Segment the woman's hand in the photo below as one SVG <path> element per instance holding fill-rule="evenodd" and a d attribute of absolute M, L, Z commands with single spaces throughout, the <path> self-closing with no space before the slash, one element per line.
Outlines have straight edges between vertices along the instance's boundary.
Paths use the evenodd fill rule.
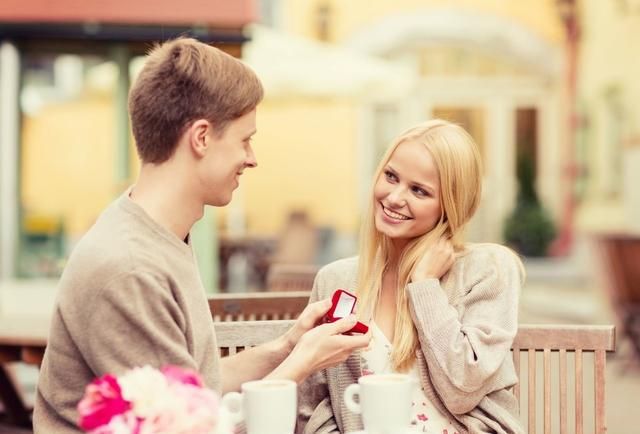
<path fill-rule="evenodd" d="M 428 249 L 424 255 L 418 262 L 411 277 L 411 282 L 417 282 L 426 280 L 431 278 L 440 279 L 450 269 L 454 262 L 455 258 L 454 248 L 450 240 L 445 238 L 440 238 L 435 244 Z"/>

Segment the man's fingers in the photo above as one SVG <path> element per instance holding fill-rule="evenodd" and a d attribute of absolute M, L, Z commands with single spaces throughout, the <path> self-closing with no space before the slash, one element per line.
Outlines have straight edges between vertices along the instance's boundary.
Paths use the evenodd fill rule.
<path fill-rule="evenodd" d="M 309 304 L 305 309 L 305 317 L 310 319 L 312 323 L 311 326 L 316 325 L 326 313 L 327 313 L 331 306 L 331 299 L 325 299 Z"/>
<path fill-rule="evenodd" d="M 315 315 L 319 317 L 320 317 L 326 314 L 329 310 L 331 306 L 331 300 L 332 299 L 328 298 L 312 303 Z"/>
<path fill-rule="evenodd" d="M 355 325 L 357 321 L 355 315 L 350 315 L 331 323 L 322 324 L 316 328 L 321 328 L 325 334 L 334 335 L 341 334 L 347 332 L 352 329 Z"/>
<path fill-rule="evenodd" d="M 338 347 L 341 348 L 341 352 L 347 353 L 347 355 L 351 354 L 354 350 L 359 349 L 363 349 L 368 347 L 371 341 L 372 336 L 370 332 L 365 334 L 345 335 L 337 335 L 332 337 L 332 338 Z"/>

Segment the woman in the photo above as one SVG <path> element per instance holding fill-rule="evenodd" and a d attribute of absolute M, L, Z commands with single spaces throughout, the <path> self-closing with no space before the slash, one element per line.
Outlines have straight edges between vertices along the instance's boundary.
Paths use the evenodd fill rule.
<path fill-rule="evenodd" d="M 477 208 L 481 194 L 481 158 L 473 139 L 460 127 L 442 120 L 432 120 L 411 128 L 399 136 L 386 153 L 377 171 L 370 209 L 364 220 L 359 257 L 340 260 L 324 267 L 316 278 L 311 301 L 327 298 L 339 287 L 358 294 L 358 318 L 369 323 L 373 337 L 369 349 L 355 352 L 342 364 L 319 373 L 302 385 L 299 433 L 346 433 L 362 429 L 360 417 L 349 412 L 342 401 L 345 388 L 363 375 L 375 373 L 404 372 L 419 379 L 414 394 L 412 423 L 419 433 L 525 433 L 519 421 L 517 401 L 510 390 L 518 380 L 509 351 L 517 331 L 518 298 L 523 279 L 523 265 L 510 249 L 494 244 L 462 244 L 463 230 Z"/>

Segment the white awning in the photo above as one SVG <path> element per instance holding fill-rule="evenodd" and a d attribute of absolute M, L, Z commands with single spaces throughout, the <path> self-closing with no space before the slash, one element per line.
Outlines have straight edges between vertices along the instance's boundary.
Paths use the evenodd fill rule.
<path fill-rule="evenodd" d="M 263 82 L 267 96 L 279 96 L 298 95 L 332 97 L 338 96 L 361 97 L 373 100 L 394 99 L 409 95 L 414 87 L 417 77 L 411 67 L 387 61 L 344 48 L 322 43 L 283 33 L 258 25 L 252 25 L 247 28 L 251 40 L 243 47 L 243 60 L 253 68 Z"/>

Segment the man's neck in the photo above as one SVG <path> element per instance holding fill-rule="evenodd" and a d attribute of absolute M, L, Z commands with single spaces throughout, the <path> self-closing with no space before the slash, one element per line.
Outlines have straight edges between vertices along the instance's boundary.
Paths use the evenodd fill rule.
<path fill-rule="evenodd" d="M 181 183 L 180 177 L 175 171 L 163 165 L 156 165 L 144 164 L 141 169 L 139 177 L 130 194 L 131 199 L 141 207 L 152 219 L 182 240 L 186 240 L 193 224 L 203 216 L 204 204 L 194 196 L 194 194 L 185 183 Z"/>

